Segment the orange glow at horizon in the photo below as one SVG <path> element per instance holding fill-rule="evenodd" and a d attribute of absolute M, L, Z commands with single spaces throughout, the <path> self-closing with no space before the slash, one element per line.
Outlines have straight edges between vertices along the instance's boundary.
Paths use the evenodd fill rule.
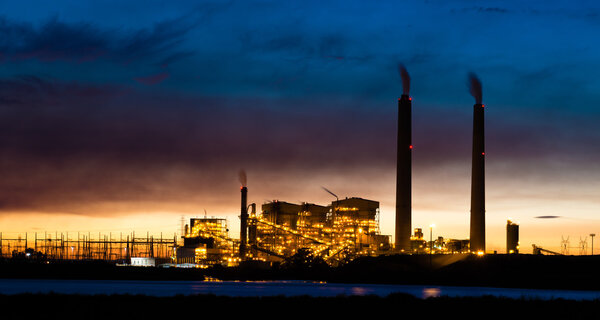
<path fill-rule="evenodd" d="M 554 251 L 560 251 L 561 236 L 570 236 L 574 247 L 580 237 L 599 232 L 600 220 L 595 218 L 598 202 L 591 191 L 600 189 L 600 182 L 583 183 L 577 188 L 566 190 L 559 184 L 548 184 L 541 186 L 539 177 L 527 181 L 507 178 L 504 170 L 491 165 L 488 171 L 486 220 L 487 252 L 505 253 L 506 247 L 506 220 L 508 216 L 520 222 L 521 253 L 530 253 L 532 244 Z M 141 202 L 134 205 L 120 205 L 120 210 L 111 212 L 111 208 L 117 208 L 114 203 L 106 203 L 95 213 L 41 212 L 11 212 L 6 210 L 0 213 L 0 230 L 6 235 L 28 232 L 31 238 L 35 232 L 80 232 L 124 234 L 133 232 L 168 237 L 181 233 L 181 218 L 202 217 L 206 208 L 209 216 L 227 218 L 231 237 L 239 238 L 239 192 L 235 191 L 236 182 L 232 181 L 229 188 L 204 191 L 196 198 L 184 203 Z M 323 172 L 304 179 L 301 173 L 291 174 L 287 180 L 264 172 L 254 172 L 250 177 L 253 187 L 249 188 L 248 203 L 257 203 L 258 211 L 262 203 L 277 199 L 296 203 L 302 201 L 329 206 L 334 199 L 317 186 L 326 185 L 341 197 L 359 197 L 380 202 L 380 233 L 393 236 L 395 220 L 394 192 L 395 188 L 395 170 L 366 170 L 359 172 Z M 434 238 L 441 236 L 447 239 L 467 239 L 469 232 L 469 215 L 468 211 L 470 180 L 467 166 L 422 170 L 414 169 L 413 188 L 413 228 L 425 228 L 435 220 Z M 557 219 L 536 219 L 535 216 L 554 215 L 564 217 Z"/>

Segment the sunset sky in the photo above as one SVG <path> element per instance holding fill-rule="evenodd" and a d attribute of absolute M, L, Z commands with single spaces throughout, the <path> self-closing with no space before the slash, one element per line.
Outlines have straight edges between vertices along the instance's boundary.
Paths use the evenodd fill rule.
<path fill-rule="evenodd" d="M 412 77 L 413 117 L 413 226 L 426 228 L 435 222 L 434 236 L 468 239 L 473 99 L 466 84 L 469 71 L 477 74 L 482 82 L 486 116 L 487 250 L 506 250 L 505 225 L 509 217 L 521 223 L 521 249 L 530 253 L 532 244 L 559 251 L 561 236 L 570 236 L 572 247 L 592 232 L 600 235 L 600 12 L 595 1 L 435 1 L 330 1 L 217 1 L 55 1 L 0 2 L 0 231 L 7 235 L 19 232 L 146 232 L 171 234 L 179 232 L 181 216 L 210 215 L 228 217 L 232 237 L 239 237 L 239 169 L 248 173 L 249 201 L 260 204 L 275 199 L 291 202 L 331 203 L 333 197 L 321 189 L 323 185 L 341 197 L 357 196 L 381 202 L 381 233 L 394 234 L 397 99 L 403 91 L 396 65 L 403 63 Z M 552 219 L 539 219 L 535 216 L 560 216 Z"/>

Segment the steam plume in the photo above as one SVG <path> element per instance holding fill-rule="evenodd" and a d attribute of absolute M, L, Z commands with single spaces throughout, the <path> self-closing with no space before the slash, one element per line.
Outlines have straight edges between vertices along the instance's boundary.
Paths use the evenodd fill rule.
<path fill-rule="evenodd" d="M 403 92 L 404 95 L 409 95 L 410 87 L 410 76 L 407 71 L 404 65 L 399 63 L 398 67 L 398 71 L 402 80 Z"/>
<path fill-rule="evenodd" d="M 239 182 L 241 183 L 242 187 L 246 187 L 247 185 L 247 176 L 245 170 L 244 171 L 243 169 L 239 171 Z"/>
<path fill-rule="evenodd" d="M 469 79 L 468 83 L 470 90 L 470 94 L 475 98 L 476 102 L 476 104 L 481 104 L 482 102 L 482 86 L 481 82 L 477 76 L 473 73 L 469 73 Z"/>

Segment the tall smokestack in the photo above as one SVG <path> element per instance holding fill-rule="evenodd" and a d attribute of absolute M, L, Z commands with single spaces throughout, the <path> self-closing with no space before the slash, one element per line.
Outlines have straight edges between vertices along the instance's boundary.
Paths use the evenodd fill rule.
<path fill-rule="evenodd" d="M 410 77 L 406 69 L 403 65 L 399 65 L 399 72 L 402 79 L 403 87 L 403 94 L 398 100 L 398 126 L 397 149 L 397 174 L 396 197 L 396 207 L 395 246 L 397 250 L 411 251 L 411 246 L 410 238 L 411 234 L 411 209 L 412 205 L 411 184 L 411 155 L 412 151 L 411 132 L 411 98 L 409 97 L 410 81 Z"/>
<path fill-rule="evenodd" d="M 242 184 L 241 189 L 241 213 L 240 217 L 241 221 L 240 240 L 240 244 L 239 251 L 240 258 L 244 259 L 246 255 L 247 239 L 247 232 L 248 228 L 247 221 L 248 223 L 247 200 L 247 194 L 248 190 L 246 184 L 246 173 L 242 170 L 240 173 L 240 183 Z"/>
<path fill-rule="evenodd" d="M 482 86 L 480 81 L 475 74 L 469 74 L 469 84 L 471 93 L 475 99 L 473 125 L 472 173 L 471 196 L 470 239 L 470 247 L 472 252 L 485 252 L 485 163 L 484 132 L 484 104 L 482 104 Z"/>

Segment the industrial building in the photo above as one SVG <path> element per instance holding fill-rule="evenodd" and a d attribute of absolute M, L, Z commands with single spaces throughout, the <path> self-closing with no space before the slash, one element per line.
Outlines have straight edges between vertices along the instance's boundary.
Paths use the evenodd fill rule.
<path fill-rule="evenodd" d="M 466 253 L 470 253 L 469 240 L 459 239 L 446 239 L 440 236 L 435 239 L 426 240 L 422 228 L 415 228 L 413 234 L 410 239 L 410 252 L 413 254 L 424 254 L 428 253 L 443 254 Z"/>
<path fill-rule="evenodd" d="M 298 204 L 275 200 L 262 205 L 258 214 L 254 203 L 246 207 L 247 195 L 247 187 L 242 187 L 242 202 L 244 209 L 240 216 L 242 220 L 239 241 L 229 238 L 226 219 L 214 218 L 192 218 L 186 228 L 183 245 L 176 250 L 177 264 L 193 264 L 202 267 L 218 264 L 235 265 L 244 260 L 281 261 L 296 254 L 302 249 L 322 258 L 332 264 L 354 257 L 364 255 L 372 256 L 387 252 L 391 249 L 390 236 L 380 234 L 379 223 L 379 202 L 355 197 L 333 201 L 329 206 L 324 206 L 305 202 Z"/>
<path fill-rule="evenodd" d="M 251 233 L 253 236 L 250 241 L 254 249 L 254 256 L 261 256 L 268 259 L 268 256 L 290 256 L 297 252 L 299 248 L 313 248 L 327 244 L 326 238 L 331 232 L 331 228 L 327 224 L 327 220 L 329 213 L 329 208 L 322 206 L 308 203 L 296 204 L 280 201 L 273 201 L 262 205 L 262 210 L 261 214 L 252 217 L 252 224 Z"/>
<path fill-rule="evenodd" d="M 185 233 L 183 237 L 183 246 L 176 248 L 176 264 L 193 264 L 202 267 L 206 267 L 217 264 L 226 265 L 236 265 L 239 261 L 236 250 L 239 246 L 239 243 L 229 237 L 226 219 L 210 217 L 194 218 L 190 219 L 190 224 L 185 226 Z"/>
<path fill-rule="evenodd" d="M 379 203 L 375 201 L 354 197 L 333 201 L 330 206 L 323 206 L 309 203 L 295 204 L 278 201 L 269 202 L 263 205 L 261 214 L 251 217 L 255 231 L 251 229 L 250 234 L 256 233 L 256 238 L 249 239 L 253 250 L 254 258 L 270 260 L 287 257 L 297 253 L 299 249 L 309 249 L 312 254 L 317 255 L 332 263 L 360 255 L 376 255 L 382 252 L 390 250 L 390 236 L 380 234 L 379 225 Z"/>
<path fill-rule="evenodd" d="M 507 220 L 507 248 L 506 252 L 509 254 L 518 254 L 519 252 L 519 225 L 511 220 Z"/>
<path fill-rule="evenodd" d="M 379 203 L 375 201 L 355 197 L 334 201 L 328 206 L 323 206 L 310 203 L 295 204 L 281 201 L 273 201 L 262 205 L 262 213 L 251 217 L 251 227 L 250 234 L 254 235 L 249 241 L 253 249 L 253 258 L 269 260 L 291 256 L 301 249 L 309 249 L 312 254 L 318 255 L 332 263 L 357 255 L 375 255 L 390 249 L 390 236 L 380 235 L 379 224 Z"/>

